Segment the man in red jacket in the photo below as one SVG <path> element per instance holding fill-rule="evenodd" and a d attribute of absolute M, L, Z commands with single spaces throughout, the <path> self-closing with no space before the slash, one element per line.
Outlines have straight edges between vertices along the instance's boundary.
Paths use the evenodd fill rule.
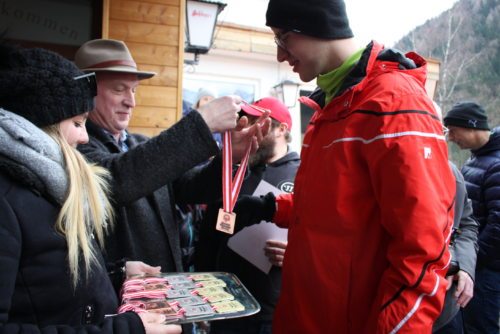
<path fill-rule="evenodd" d="M 275 201 L 268 195 L 255 201 L 256 209 L 260 207 L 262 216 L 273 216 L 276 224 L 289 228 L 289 241 L 283 267 L 283 285 L 273 324 L 273 333 L 431 333 L 432 325 L 442 308 L 446 287 L 445 273 L 449 262 L 448 244 L 452 225 L 455 184 L 448 163 L 446 142 L 432 102 L 425 92 L 426 61 L 415 53 L 404 54 L 373 42 L 360 49 L 356 47 L 342 0 L 270 0 L 266 14 L 267 24 L 275 34 L 278 62 L 288 62 L 304 81 L 317 80 L 319 88 L 309 97 L 300 100 L 315 110 L 304 138 L 300 166 L 296 177 L 294 194 L 280 195 Z"/>

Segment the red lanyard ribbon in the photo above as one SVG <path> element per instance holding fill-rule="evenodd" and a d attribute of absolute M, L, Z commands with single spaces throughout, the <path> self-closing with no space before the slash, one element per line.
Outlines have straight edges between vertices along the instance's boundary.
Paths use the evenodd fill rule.
<path fill-rule="evenodd" d="M 223 150 L 222 154 L 223 164 L 223 178 L 222 182 L 223 202 L 223 208 L 219 210 L 219 216 L 217 220 L 217 224 L 216 229 L 225 233 L 232 234 L 234 230 L 235 214 L 232 212 L 236 203 L 241 187 L 248 162 L 251 148 L 251 144 L 250 142 L 238 169 L 237 170 L 233 180 L 232 175 L 232 152 L 231 133 L 227 131 L 223 133 Z"/>

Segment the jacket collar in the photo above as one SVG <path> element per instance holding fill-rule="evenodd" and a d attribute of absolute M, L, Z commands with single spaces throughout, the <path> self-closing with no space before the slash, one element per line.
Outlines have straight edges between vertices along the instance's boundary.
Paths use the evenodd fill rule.
<path fill-rule="evenodd" d="M 492 129 L 489 141 L 483 146 L 480 148 L 476 150 L 471 150 L 471 153 L 476 156 L 481 156 L 488 155 L 492 152 L 495 151 L 499 151 L 500 153 L 500 127 L 495 127 L 497 128 Z"/>
<path fill-rule="evenodd" d="M 422 57 L 415 53 L 411 52 L 405 55 L 401 51 L 394 49 L 384 49 L 384 46 L 372 40 L 366 47 L 358 62 L 351 71 L 344 81 L 336 96 L 340 96 L 350 89 L 360 84 L 356 89 L 362 89 L 364 85 L 363 79 L 373 72 L 377 70 L 376 61 L 382 62 L 391 63 L 397 68 L 401 70 L 412 70 L 426 65 L 425 61 Z M 309 97 L 302 98 L 299 100 L 311 107 L 310 103 L 306 102 L 308 98 L 315 102 L 318 106 L 314 110 L 323 109 L 325 106 L 325 94 L 318 86 Z M 420 80 L 425 80 L 426 71 L 422 73 L 417 74 Z"/>
<path fill-rule="evenodd" d="M 269 166 L 271 166 L 276 167 L 287 163 L 291 161 L 300 161 L 300 158 L 297 152 L 293 151 L 288 151 L 286 155 L 275 161 L 269 164 Z"/>
<path fill-rule="evenodd" d="M 94 137 L 101 142 L 113 152 L 118 153 L 122 152 L 121 148 L 114 138 L 111 133 L 100 127 L 96 124 L 89 120 L 87 120 L 86 124 L 86 128 L 89 135 L 90 136 Z M 129 138 L 129 133 L 124 129 L 126 135 L 125 138 Z"/>

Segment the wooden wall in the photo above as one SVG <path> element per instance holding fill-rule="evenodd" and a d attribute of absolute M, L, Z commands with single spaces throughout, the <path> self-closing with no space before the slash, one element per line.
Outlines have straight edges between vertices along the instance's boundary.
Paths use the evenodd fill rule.
<path fill-rule="evenodd" d="M 427 64 L 427 70 L 428 72 L 426 84 L 425 86 L 428 94 L 431 99 L 434 99 L 439 81 L 440 61 L 436 59 L 430 58 L 426 58 Z"/>
<path fill-rule="evenodd" d="M 105 0 L 103 12 L 103 38 L 108 38 L 122 40 L 127 44 L 140 70 L 153 71 L 158 74 L 150 79 L 141 81 L 136 94 L 136 104 L 130 124 L 130 131 L 153 136 L 175 123 L 181 117 L 184 31 L 184 16 L 185 0 Z"/>
<path fill-rule="evenodd" d="M 218 49 L 256 54 L 276 55 L 276 46 L 274 42 L 274 35 L 270 29 L 254 28 L 250 28 L 230 23 L 219 23 L 217 26 L 214 41 L 212 48 L 214 49 Z"/>

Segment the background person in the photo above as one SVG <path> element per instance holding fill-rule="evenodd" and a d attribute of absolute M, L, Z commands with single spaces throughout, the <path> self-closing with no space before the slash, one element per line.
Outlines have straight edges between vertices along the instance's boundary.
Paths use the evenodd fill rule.
<path fill-rule="evenodd" d="M 473 296 L 475 272 L 478 246 L 477 242 L 478 236 L 478 223 L 474 218 L 472 214 L 472 205 L 471 201 L 468 197 L 463 176 L 456 166 L 450 161 L 450 165 L 456 179 L 456 197 L 454 211 L 454 222 L 450 245 L 451 259 L 451 264 L 446 275 L 448 282 L 447 292 L 443 309 L 440 315 L 433 325 L 433 334 L 459 334 L 464 333 L 463 319 L 461 309 L 467 306 Z"/>
<path fill-rule="evenodd" d="M 456 144 L 462 149 L 471 149 L 471 157 L 464 165 L 461 170 L 465 180 L 468 194 L 472 201 L 473 213 L 479 224 L 479 249 L 475 275 L 474 296 L 467 306 L 463 311 L 465 329 L 467 334 L 486 333 L 500 333 L 500 327 L 500 186 L 500 131 L 498 127 L 490 131 L 486 112 L 479 104 L 469 101 L 465 101 L 456 104 L 444 117 L 444 124 L 448 129 L 448 139 Z"/>
<path fill-rule="evenodd" d="M 161 325 L 165 318 L 157 315 L 128 313 L 105 318 L 106 314 L 116 314 L 118 302 L 105 268 L 100 249 L 103 245 L 105 234 L 110 230 L 113 214 L 107 195 L 107 172 L 102 168 L 88 165 L 76 149 L 77 144 L 85 143 L 88 139 L 85 127 L 88 111 L 92 109 L 95 90 L 91 77 L 83 75 L 73 63 L 54 53 L 41 49 L 20 49 L 0 44 L 0 156 L 0 333 L 20 333 L 180 333 L 181 327 Z M 142 263 L 134 268 L 145 272 L 157 270 Z"/>
<path fill-rule="evenodd" d="M 195 103 L 193 109 L 197 109 L 202 106 L 205 105 L 215 99 L 217 96 L 216 92 L 208 88 L 203 88 L 203 87 L 198 90 L 198 91 Z"/>
<path fill-rule="evenodd" d="M 206 208 L 206 204 L 199 203 L 195 204 L 176 205 L 176 209 L 180 220 L 180 243 L 182 254 L 182 259 L 184 271 L 194 271 L 194 260 L 195 246 L 198 242 L 200 225 L 203 219 Z M 189 112 L 205 105 L 215 99 L 217 96 L 216 92 L 210 89 L 201 87 L 198 91 L 195 103 L 189 107 L 183 103 L 183 117 L 185 117 Z M 213 137 L 220 149 L 222 146 L 222 139 L 220 133 L 212 133 Z"/>
<path fill-rule="evenodd" d="M 463 176 L 454 163 L 450 161 L 449 163 L 455 177 L 456 189 L 453 230 L 450 243 L 451 263 L 448 269 L 446 276 L 448 283 L 444 306 L 440 315 L 433 325 L 433 334 L 459 334 L 464 332 L 463 319 L 461 309 L 465 307 L 473 296 L 474 280 L 478 246 L 477 242 L 478 236 L 478 222 L 473 218 L 472 202 L 468 197 Z M 442 122 L 442 115 L 441 108 L 435 102 L 434 104 L 438 117 Z M 445 135 L 448 129 L 443 128 Z"/>
<path fill-rule="evenodd" d="M 217 96 L 216 92 L 210 89 L 206 88 L 200 88 L 197 95 L 196 100 L 196 101 L 188 112 L 192 110 L 197 110 L 217 98 Z M 213 137 L 219 147 L 222 147 L 222 138 L 220 133 L 213 133 Z M 184 116 L 188 113 L 184 114 L 182 115 Z"/>
<path fill-rule="evenodd" d="M 263 272 L 245 259 L 230 249 L 227 244 L 230 236 L 214 229 L 219 205 L 211 204 L 207 213 L 207 218 L 201 226 L 201 233 L 199 242 L 197 246 L 195 267 L 196 271 L 224 271 L 234 273 L 257 300 L 261 306 L 261 311 L 256 315 L 243 318 L 212 322 L 210 333 L 215 334 L 243 333 L 250 334 L 260 334 L 271 333 L 273 313 L 280 293 L 281 283 L 281 268 L 286 246 L 286 241 L 268 240 L 266 251 L 274 265 L 268 274 Z M 241 114 L 247 116 L 252 124 L 262 115 L 262 109 L 270 110 L 271 128 L 260 144 L 258 150 L 250 156 L 248 169 L 241 188 L 241 195 L 252 195 L 261 181 L 265 181 L 282 191 L 288 193 L 292 192 L 296 172 L 300 163 L 299 155 L 290 149 L 288 145 L 291 141 L 290 133 L 292 121 L 288 108 L 278 99 L 270 97 L 260 99 L 251 105 L 243 105 Z M 242 214 L 248 214 L 240 207 L 237 217 Z M 235 227 L 239 230 L 245 226 L 237 223 Z"/>

